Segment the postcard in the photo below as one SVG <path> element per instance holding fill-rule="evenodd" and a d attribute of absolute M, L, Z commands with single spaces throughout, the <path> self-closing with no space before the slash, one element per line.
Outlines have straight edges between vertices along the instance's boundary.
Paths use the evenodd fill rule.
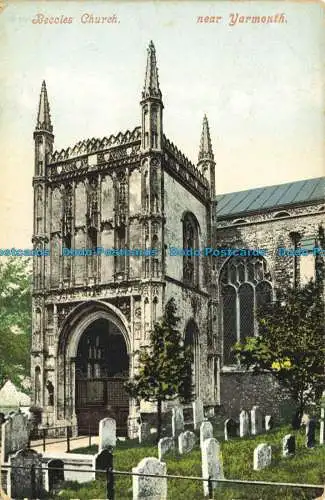
<path fill-rule="evenodd" d="M 1 1 L 0 6 L 0 141 L 2 156 L 0 171 L 0 395 L 2 492 L 12 498 L 41 498 L 45 491 L 54 498 L 98 497 L 112 498 L 211 498 L 217 485 L 220 498 L 315 498 L 323 493 L 324 481 L 324 260 L 325 256 L 324 9 L 322 2 L 250 1 Z M 106 484 L 99 478 L 97 470 L 107 470 Z M 71 450 L 75 467 L 68 467 Z"/>

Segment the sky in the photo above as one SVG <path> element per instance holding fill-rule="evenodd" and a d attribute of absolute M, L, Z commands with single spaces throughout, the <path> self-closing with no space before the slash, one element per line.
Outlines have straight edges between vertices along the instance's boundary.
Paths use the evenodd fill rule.
<path fill-rule="evenodd" d="M 155 42 L 164 110 L 164 132 L 192 162 L 196 163 L 204 112 L 208 116 L 216 164 L 216 191 L 221 193 L 321 176 L 324 172 L 325 145 L 324 140 L 324 9 L 320 3 L 284 2 L 280 1 L 228 2 L 183 1 L 175 2 L 53 2 L 13 2 L 0 13 L 0 145 L 2 156 L 0 171 L 0 248 L 17 247 L 31 248 L 33 197 L 32 186 L 33 168 L 33 135 L 42 80 L 46 80 L 55 137 L 55 150 L 68 147 L 83 139 L 108 136 L 140 125 L 141 112 L 139 103 L 144 80 L 147 47 L 150 40 Z M 284 13 L 285 23 L 253 24 L 249 22 L 229 26 L 230 14 L 242 16 L 273 16 Z M 38 14 L 48 17 L 73 17 L 70 24 L 36 24 L 32 22 Z M 81 22 L 85 14 L 104 17 L 116 16 L 117 23 L 91 24 Z M 221 16 L 219 23 L 197 23 L 198 16 Z"/>

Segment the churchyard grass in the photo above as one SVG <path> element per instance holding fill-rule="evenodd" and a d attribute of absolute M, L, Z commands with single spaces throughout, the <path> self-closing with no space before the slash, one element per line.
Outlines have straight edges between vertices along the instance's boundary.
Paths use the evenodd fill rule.
<path fill-rule="evenodd" d="M 320 484 L 325 484 L 325 447 L 317 446 L 313 449 L 306 449 L 304 429 L 293 431 L 288 427 L 283 427 L 258 436 L 247 438 L 238 438 L 225 442 L 221 442 L 221 448 L 225 478 L 230 479 L 257 480 L 266 481 Z M 220 485 L 215 492 L 215 498 L 229 500 L 234 499 L 239 500 L 281 500 L 308 499 L 315 498 L 322 491 L 305 490 L 288 488 L 235 485 Z M 153 445 L 140 445 L 135 441 L 119 441 L 114 452 L 114 469 L 131 471 L 143 457 L 157 456 L 157 447 Z M 193 451 L 186 455 L 180 455 L 176 452 L 171 452 L 162 459 L 167 463 L 167 474 L 190 476 L 201 476 L 201 453 L 198 444 Z M 66 483 L 58 498 L 65 499 L 78 498 L 82 500 L 94 498 L 105 498 L 105 483 L 104 479 L 82 485 L 75 483 Z M 203 499 L 203 488 L 202 483 L 183 479 L 169 479 L 168 484 L 168 499 L 177 500 Z M 253 450 L 261 442 L 266 442 L 272 446 L 272 465 L 264 470 L 253 471 Z M 132 499 L 132 477 L 116 476 L 115 490 L 117 500 Z M 284 435 L 289 433 L 296 435 L 297 448 L 296 455 L 292 457 L 283 458 L 281 440 Z M 96 453 L 97 445 L 93 447 L 74 450 L 74 453 Z"/>

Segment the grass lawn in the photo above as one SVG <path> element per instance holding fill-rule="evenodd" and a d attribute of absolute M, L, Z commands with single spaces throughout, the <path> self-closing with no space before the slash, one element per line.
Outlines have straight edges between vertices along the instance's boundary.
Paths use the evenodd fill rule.
<path fill-rule="evenodd" d="M 244 439 L 237 438 L 227 442 L 221 442 L 222 457 L 225 477 L 229 479 L 257 480 L 300 483 L 315 484 L 325 484 L 325 446 L 309 450 L 304 447 L 304 430 L 293 431 L 288 427 L 281 427 L 261 436 Z M 235 485 L 220 485 L 214 491 L 214 498 L 229 500 L 281 500 L 312 499 L 321 494 L 322 490 L 309 490 L 275 487 Z M 152 445 L 144 446 L 134 441 L 119 442 L 114 453 L 114 469 L 130 471 L 142 458 L 152 456 L 157 458 L 157 447 Z M 181 456 L 176 452 L 165 455 L 164 460 L 167 464 L 167 474 L 194 476 L 201 476 L 201 455 L 198 447 L 188 454 Z M 66 483 L 58 498 L 65 499 L 77 499 L 84 500 L 105 498 L 105 478 L 82 485 L 75 483 Z M 203 499 L 203 491 L 202 482 L 180 479 L 169 479 L 168 484 L 168 500 L 188 500 Z M 262 441 L 272 445 L 272 466 L 261 471 L 253 471 L 253 450 Z M 132 499 L 132 477 L 116 476 L 115 487 L 115 496 L 116 500 Z M 288 433 L 296 434 L 297 451 L 295 457 L 281 458 L 281 438 Z M 74 453 L 97 453 L 97 445 L 89 448 L 73 450 Z"/>

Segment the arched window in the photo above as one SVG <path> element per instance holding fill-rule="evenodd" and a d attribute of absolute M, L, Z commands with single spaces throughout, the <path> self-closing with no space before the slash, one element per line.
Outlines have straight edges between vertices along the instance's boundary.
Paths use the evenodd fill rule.
<path fill-rule="evenodd" d="M 198 348 L 198 343 L 199 331 L 195 321 L 191 319 L 187 324 L 185 331 L 184 344 L 185 348 L 189 348 L 191 353 L 191 363 L 189 367 L 188 365 L 187 383 L 184 388 L 185 390 L 185 398 L 186 402 L 193 400 L 198 396 L 199 365 Z"/>
<path fill-rule="evenodd" d="M 196 217 L 191 213 L 186 213 L 183 219 L 183 250 L 194 250 L 199 248 L 199 238 L 198 223 Z M 185 255 L 183 258 L 183 279 L 184 283 L 193 286 L 198 286 L 199 282 L 199 258 L 192 255 Z"/>
<path fill-rule="evenodd" d="M 220 274 L 220 283 L 222 314 L 223 348 L 223 361 L 224 365 L 234 365 L 236 361 L 232 348 L 236 342 L 242 342 L 247 337 L 253 336 L 257 334 L 257 327 L 255 319 L 255 315 L 258 308 L 272 301 L 272 290 L 270 273 L 267 268 L 267 263 L 263 257 L 233 257 L 228 260 L 223 267 Z"/>

